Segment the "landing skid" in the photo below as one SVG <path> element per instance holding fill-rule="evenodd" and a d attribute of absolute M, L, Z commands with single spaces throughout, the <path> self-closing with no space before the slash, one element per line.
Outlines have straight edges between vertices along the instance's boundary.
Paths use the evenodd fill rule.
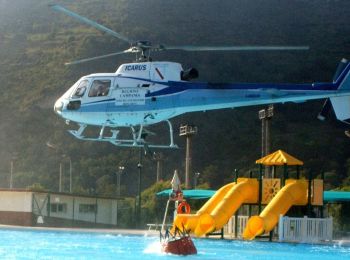
<path fill-rule="evenodd" d="M 173 128 L 171 122 L 168 120 L 164 121 L 167 122 L 169 127 L 169 133 L 170 145 L 165 145 L 161 144 L 159 145 L 146 142 L 144 136 L 147 132 L 142 124 L 137 132 L 133 126 L 127 127 L 118 127 L 110 130 L 111 134 L 112 135 L 106 136 L 104 132 L 107 125 L 102 126 L 98 137 L 87 137 L 83 135 L 84 130 L 89 126 L 85 124 L 79 124 L 79 130 L 69 130 L 68 132 L 78 139 L 83 140 L 91 141 L 108 142 L 119 147 L 144 147 L 146 146 L 150 148 L 179 148 L 174 142 L 173 133 Z M 122 128 L 130 128 L 130 139 L 125 139 L 119 138 L 120 130 Z"/>

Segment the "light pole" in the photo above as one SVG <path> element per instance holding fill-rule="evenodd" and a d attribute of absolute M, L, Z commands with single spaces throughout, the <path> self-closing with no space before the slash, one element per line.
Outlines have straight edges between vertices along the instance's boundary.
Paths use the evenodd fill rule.
<path fill-rule="evenodd" d="M 62 154 L 62 158 L 67 158 L 69 161 L 69 192 L 72 193 L 72 162 L 71 157 L 65 154 Z M 61 175 L 60 180 L 62 177 Z"/>
<path fill-rule="evenodd" d="M 137 165 L 138 171 L 138 188 L 137 211 L 137 224 L 136 222 L 137 227 L 140 227 L 141 223 L 141 184 L 142 166 L 143 168 L 142 161 L 142 148 L 140 148 L 139 161 Z"/>
<path fill-rule="evenodd" d="M 136 209 L 137 213 L 136 225 L 137 227 L 141 227 L 141 182 L 142 170 L 143 166 L 142 163 L 142 159 L 143 149 L 145 149 L 147 148 L 146 144 L 144 147 L 140 147 L 139 152 L 139 161 L 137 165 L 138 171 L 138 187 L 137 204 L 138 204 Z M 141 139 L 143 139 L 145 141 L 148 134 L 148 133 L 145 132 L 141 132 Z M 146 156 L 146 151 L 145 154 Z"/>
<path fill-rule="evenodd" d="M 14 166 L 14 162 L 17 158 L 17 156 L 16 155 L 12 155 L 10 163 L 10 184 L 9 182 L 10 189 L 13 189 L 13 178 Z"/>
<path fill-rule="evenodd" d="M 121 180 L 121 175 L 122 175 L 125 168 L 124 166 L 120 166 L 118 167 L 117 176 L 117 196 L 120 197 L 121 191 L 120 193 L 121 186 L 120 188 Z"/>
<path fill-rule="evenodd" d="M 70 177 L 70 193 L 72 193 L 72 164 L 71 157 L 67 157 L 69 158 L 70 169 L 69 167 Z"/>
<path fill-rule="evenodd" d="M 267 155 L 270 151 L 270 122 L 273 116 L 274 110 L 274 108 L 272 104 L 271 103 L 268 107 L 259 111 L 259 118 L 262 122 L 262 157 Z"/>
<path fill-rule="evenodd" d="M 60 162 L 59 167 L 59 192 L 62 192 L 62 173 L 63 167 L 62 166 L 62 162 Z"/>
<path fill-rule="evenodd" d="M 156 182 L 157 181 L 158 183 L 161 179 L 162 181 L 162 166 L 164 159 L 163 153 L 159 152 L 160 153 L 154 153 L 153 156 L 153 161 L 154 159 L 157 163 Z"/>
<path fill-rule="evenodd" d="M 14 188 L 13 187 L 13 170 L 14 164 L 12 159 L 11 158 L 10 167 L 10 189 Z"/>
<path fill-rule="evenodd" d="M 196 172 L 194 178 L 194 189 L 196 189 L 198 181 L 198 179 L 200 175 L 200 173 L 198 172 Z"/>
<path fill-rule="evenodd" d="M 270 153 L 271 142 L 270 139 L 270 126 L 274 111 L 273 103 L 272 105 L 271 103 L 268 107 L 259 111 L 259 119 L 261 120 L 262 124 L 262 150 L 261 152 L 262 158 Z M 266 175 L 270 175 L 270 171 L 269 170 L 266 166 L 265 171 Z M 265 176 L 268 177 L 273 177 L 271 176 Z"/>
<path fill-rule="evenodd" d="M 72 193 L 72 162 L 71 157 L 61 152 L 61 150 L 57 145 L 53 144 L 49 141 L 46 142 L 47 147 L 48 147 L 56 151 L 56 153 L 60 155 L 60 157 L 64 158 L 68 158 L 69 162 L 69 192 Z M 62 186 L 63 168 L 62 162 L 61 160 L 59 167 L 59 192 L 62 192 Z"/>
<path fill-rule="evenodd" d="M 192 138 L 198 131 L 197 132 L 197 127 L 192 125 L 181 125 L 180 128 L 180 132 L 179 136 L 185 136 L 186 138 L 186 151 L 185 170 L 185 185 L 186 189 L 190 189 L 191 184 L 190 181 L 190 175 L 192 163 L 192 158 L 191 154 L 192 150 Z"/>
<path fill-rule="evenodd" d="M 117 173 L 116 171 L 117 177 L 117 196 L 120 197 L 120 181 L 121 175 L 122 175 L 125 168 L 124 166 L 119 166 L 118 169 Z M 116 225 L 118 225 L 119 208 L 119 202 L 117 199 L 116 210 Z"/>

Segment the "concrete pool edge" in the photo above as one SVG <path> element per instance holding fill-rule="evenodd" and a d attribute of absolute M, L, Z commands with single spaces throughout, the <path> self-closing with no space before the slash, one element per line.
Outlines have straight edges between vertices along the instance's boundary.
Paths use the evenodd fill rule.
<path fill-rule="evenodd" d="M 25 230 L 30 231 L 41 231 L 62 232 L 85 233 L 109 234 L 118 235 L 134 235 L 155 236 L 159 236 L 159 231 L 150 230 L 132 229 L 112 229 L 90 228 L 74 228 L 52 227 L 31 227 L 27 226 L 5 225 L 0 225 L 0 229 L 16 230 L 25 231 Z"/>
<path fill-rule="evenodd" d="M 102 234 L 121 235 L 156 236 L 159 236 L 159 231 L 154 230 L 142 229 L 112 229 L 90 228 L 74 228 L 52 227 L 32 227 L 26 226 L 4 225 L 0 225 L 0 229 L 14 230 L 23 231 L 31 231 L 54 232 L 61 232 L 84 233 Z M 302 244 L 312 244 L 329 245 L 333 245 L 345 247 L 350 247 L 350 239 L 338 239 L 331 241 L 327 241 L 320 243 L 305 243 L 285 242 L 273 241 L 273 243 L 281 243 Z M 217 237 L 203 237 L 201 238 L 195 238 L 198 239 L 221 239 Z M 240 239 L 236 239 L 225 237 L 224 240 L 231 240 L 244 241 Z M 256 239 L 255 242 L 268 242 L 270 241 Z"/>

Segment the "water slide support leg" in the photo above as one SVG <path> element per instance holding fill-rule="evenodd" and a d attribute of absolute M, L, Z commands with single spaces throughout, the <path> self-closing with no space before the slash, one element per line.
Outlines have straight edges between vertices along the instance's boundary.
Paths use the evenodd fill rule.
<path fill-rule="evenodd" d="M 262 164 L 260 164 L 259 179 L 259 196 L 258 201 L 259 199 L 258 203 L 259 209 L 258 211 L 260 215 L 261 212 L 262 206 L 262 180 Z"/>
<path fill-rule="evenodd" d="M 269 234 L 269 242 L 272 242 L 273 235 L 273 231 L 274 229 L 270 231 Z"/>
<path fill-rule="evenodd" d="M 237 235 L 238 231 L 238 209 L 235 214 L 235 237 L 237 240 L 238 237 L 238 233 Z"/>
<path fill-rule="evenodd" d="M 297 179 L 300 179 L 300 166 L 298 165 L 296 166 L 297 174 Z"/>
<path fill-rule="evenodd" d="M 308 175 L 308 195 L 307 193 L 308 198 L 307 213 L 308 217 L 311 217 L 311 187 L 312 179 L 312 175 L 311 170 Z"/>
<path fill-rule="evenodd" d="M 248 211 L 249 219 L 251 217 L 252 213 L 252 206 L 250 203 L 248 207 Z M 249 178 L 252 178 L 253 174 L 252 171 L 250 171 L 249 176 Z"/>
<path fill-rule="evenodd" d="M 235 214 L 235 238 L 239 237 L 238 236 L 237 232 L 238 234 L 238 209 Z M 234 182 L 238 183 L 237 182 L 238 176 L 238 171 L 236 168 L 234 171 Z"/>
<path fill-rule="evenodd" d="M 325 209 L 324 202 L 321 207 L 320 217 L 323 218 L 324 218 L 324 211 Z M 325 176 L 324 171 L 322 171 L 321 176 L 323 183 L 322 191 L 323 190 L 324 192 L 324 184 Z"/>

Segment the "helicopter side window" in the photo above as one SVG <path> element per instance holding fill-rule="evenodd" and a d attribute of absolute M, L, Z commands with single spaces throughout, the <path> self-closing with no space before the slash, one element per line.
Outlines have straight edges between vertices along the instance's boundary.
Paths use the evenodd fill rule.
<path fill-rule="evenodd" d="M 89 97 L 106 96 L 108 95 L 111 83 L 111 81 L 109 80 L 94 80 L 92 84 L 91 88 L 89 92 Z"/>
<path fill-rule="evenodd" d="M 72 98 L 80 98 L 84 95 L 87 88 L 88 82 L 89 84 L 88 80 L 82 80 L 84 81 L 80 82 L 73 95 L 72 94 Z"/>

